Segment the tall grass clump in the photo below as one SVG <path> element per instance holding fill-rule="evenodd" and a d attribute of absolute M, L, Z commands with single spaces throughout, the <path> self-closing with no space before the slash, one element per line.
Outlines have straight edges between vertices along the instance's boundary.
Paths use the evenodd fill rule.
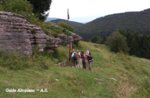
<path fill-rule="evenodd" d="M 42 53 L 36 53 L 30 56 L 26 56 L 20 55 L 16 53 L 11 53 L 7 54 L 9 53 L 0 52 L 0 66 L 3 67 L 13 70 L 22 70 L 28 68 L 35 67 L 41 69 L 47 69 L 50 67 L 48 66 L 52 66 L 56 63 L 53 61 L 53 57 L 52 54 Z"/>
<path fill-rule="evenodd" d="M 32 5 L 26 0 L 7 0 L 0 5 L 1 10 L 11 12 L 17 13 L 23 15 L 24 16 L 33 14 L 32 13 Z"/>
<path fill-rule="evenodd" d="M 0 66 L 15 70 L 22 69 L 26 67 L 27 68 L 28 68 L 30 64 L 28 63 L 30 62 L 25 62 L 29 60 L 27 59 L 29 58 L 21 56 L 16 53 L 8 53 L 0 52 Z"/>

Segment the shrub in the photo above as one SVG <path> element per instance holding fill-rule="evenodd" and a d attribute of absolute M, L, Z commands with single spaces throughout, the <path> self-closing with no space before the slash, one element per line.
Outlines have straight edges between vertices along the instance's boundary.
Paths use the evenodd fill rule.
<path fill-rule="evenodd" d="M 29 1 L 25 0 L 5 0 L 5 1 L 0 3 L 0 10 L 3 11 L 11 12 L 19 14 L 25 17 L 29 22 L 42 26 L 44 24 L 40 21 L 39 20 L 33 12 L 33 10 L 32 6 Z"/>
<path fill-rule="evenodd" d="M 95 36 L 91 38 L 91 42 L 96 43 L 104 44 L 105 40 L 105 37 L 101 37 Z"/>
<path fill-rule="evenodd" d="M 119 32 L 113 32 L 107 39 L 106 44 L 110 49 L 111 51 L 116 52 L 122 52 L 127 53 L 129 50 L 126 40 L 126 37 Z"/>
<path fill-rule="evenodd" d="M 23 15 L 27 15 L 32 14 L 32 7 L 30 3 L 28 1 L 24 0 L 7 0 L 7 1 L 0 5 L 3 9 L 2 10 L 6 11 L 13 12 Z"/>

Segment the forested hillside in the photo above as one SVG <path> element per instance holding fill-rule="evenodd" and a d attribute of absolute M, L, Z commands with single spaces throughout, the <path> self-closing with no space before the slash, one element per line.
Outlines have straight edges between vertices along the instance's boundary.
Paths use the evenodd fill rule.
<path fill-rule="evenodd" d="M 99 37 L 103 36 L 107 36 L 108 35 L 114 31 L 119 30 L 123 30 L 127 31 L 136 32 L 147 34 L 150 34 L 150 21 L 149 23 L 150 19 L 150 9 L 148 9 L 143 11 L 137 12 L 130 12 L 115 14 L 110 15 L 98 18 L 86 24 L 79 29 L 77 28 L 73 25 L 71 25 L 75 28 L 76 32 L 77 32 L 83 36 L 83 37 L 87 39 L 91 38 L 95 36 L 99 36 Z"/>
<path fill-rule="evenodd" d="M 69 23 L 74 29 L 76 33 L 80 34 L 83 38 L 88 39 L 88 40 L 93 38 L 94 37 L 103 37 L 107 36 L 111 33 L 118 30 L 126 31 L 127 32 L 147 34 L 149 35 L 150 33 L 150 21 L 149 23 L 150 17 L 150 9 L 145 9 L 147 10 L 136 12 L 131 12 L 121 13 L 109 15 L 102 17 L 96 19 L 92 21 L 85 24 L 73 22 L 71 21 L 62 20 L 62 19 L 55 20 L 52 22 L 56 22 L 63 21 Z"/>

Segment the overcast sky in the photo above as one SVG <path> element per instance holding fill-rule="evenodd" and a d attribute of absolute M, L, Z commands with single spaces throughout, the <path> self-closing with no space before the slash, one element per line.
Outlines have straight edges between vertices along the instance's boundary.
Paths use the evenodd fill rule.
<path fill-rule="evenodd" d="M 67 19 L 67 8 L 69 8 L 70 16 L 70 21 L 85 22 L 83 23 L 88 22 L 96 18 L 98 18 L 107 15 L 117 13 L 119 13 L 131 11 L 140 11 L 145 9 L 150 8 L 150 0 L 52 0 L 52 4 L 51 4 L 49 17 L 54 18 L 54 17 L 57 18 Z"/>

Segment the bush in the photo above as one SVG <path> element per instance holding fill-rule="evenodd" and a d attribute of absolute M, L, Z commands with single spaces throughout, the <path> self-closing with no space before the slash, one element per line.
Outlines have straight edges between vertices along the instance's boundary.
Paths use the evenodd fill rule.
<path fill-rule="evenodd" d="M 104 44 L 104 43 L 106 39 L 105 37 L 101 37 L 95 36 L 91 38 L 91 42 L 95 43 Z"/>
<path fill-rule="evenodd" d="M 110 51 L 117 52 L 122 52 L 127 53 L 129 50 L 126 40 L 126 37 L 119 32 L 114 32 L 107 38 L 106 45 L 112 50 Z"/>
<path fill-rule="evenodd" d="M 24 69 L 36 67 L 40 69 L 44 69 L 44 70 L 48 69 L 50 65 L 54 65 L 53 56 L 51 54 L 43 53 L 35 53 L 31 56 L 26 56 L 20 55 L 16 53 L 9 53 L 1 52 L 0 50 L 0 67 L 9 68 L 7 69 L 16 70 L 24 70 Z"/>
<path fill-rule="evenodd" d="M 23 16 L 29 21 L 32 23 L 39 24 L 38 21 L 39 23 L 39 21 L 32 12 L 32 5 L 26 0 L 6 0 L 6 1 L 0 4 L 0 10 L 3 11 L 11 12 L 19 14 Z"/>
<path fill-rule="evenodd" d="M 41 26 L 44 24 L 40 21 L 39 20 L 35 15 L 33 12 L 33 10 L 32 6 L 29 1 L 25 0 L 5 0 L 5 1 L 0 3 L 0 10 L 3 11 L 11 12 L 19 14 L 23 16 L 30 22 L 34 24 L 36 24 Z"/>
<path fill-rule="evenodd" d="M 16 53 L 10 53 L 0 52 L 0 65 L 1 67 L 5 67 L 13 70 L 17 70 L 22 69 L 30 67 L 29 66 L 28 62 L 24 62 L 28 60 L 28 57 L 25 57 L 20 55 Z"/>
<path fill-rule="evenodd" d="M 13 12 L 23 15 L 27 15 L 32 14 L 32 6 L 28 1 L 24 0 L 7 0 L 7 1 L 0 5 L 1 6 L 1 10 L 6 11 Z"/>

